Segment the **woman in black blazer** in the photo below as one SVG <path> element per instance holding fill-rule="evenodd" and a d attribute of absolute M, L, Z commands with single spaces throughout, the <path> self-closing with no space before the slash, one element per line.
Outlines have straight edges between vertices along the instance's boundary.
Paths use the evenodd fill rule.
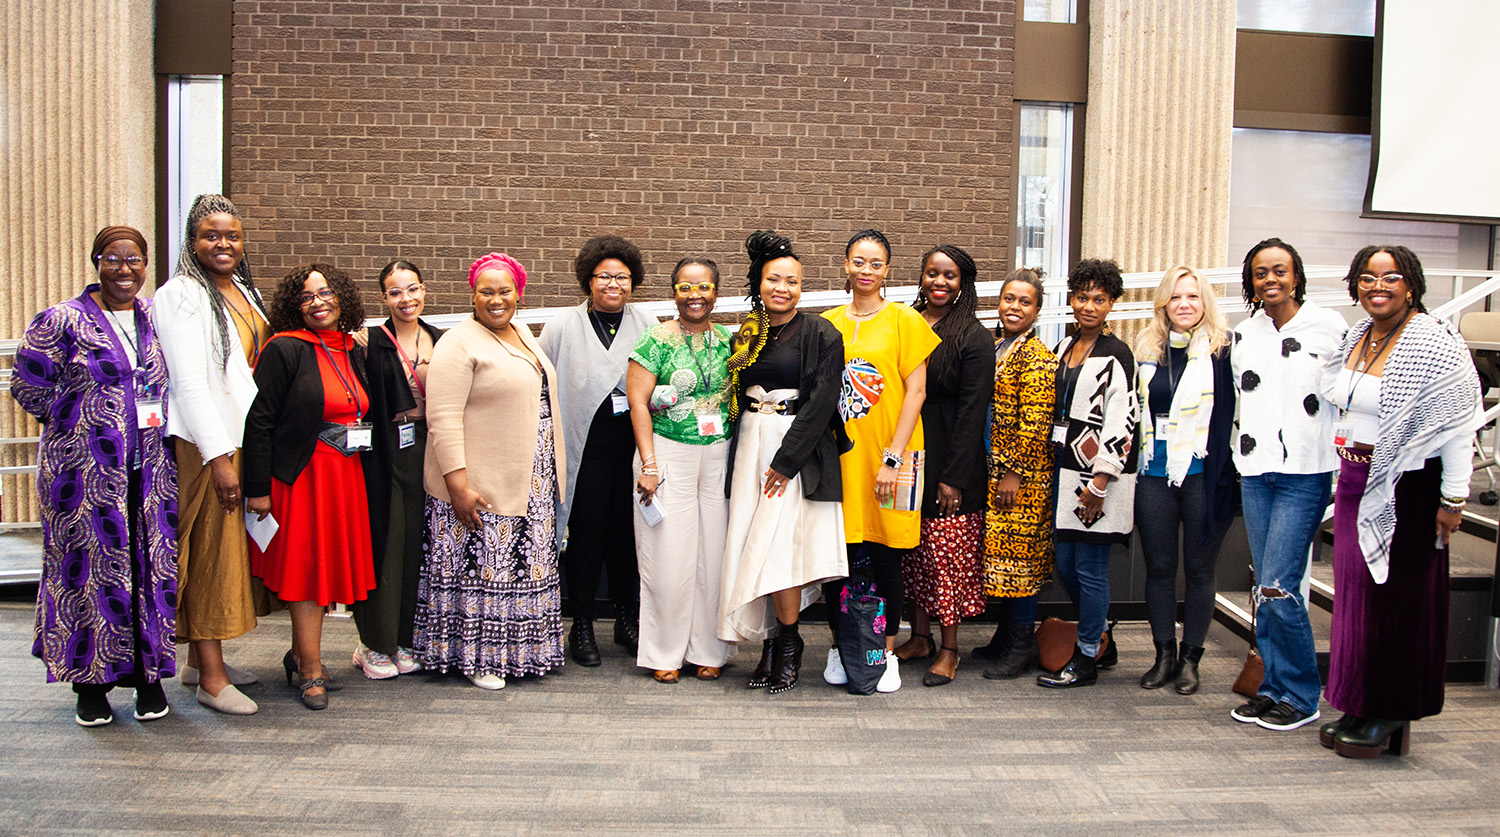
<path fill-rule="evenodd" d="M 247 509 L 261 520 L 272 515 L 280 526 L 264 549 L 251 545 L 251 572 L 290 606 L 294 644 L 283 660 L 289 686 L 300 687 L 303 703 L 313 710 L 327 707 L 326 681 L 320 659 L 323 610 L 330 603 L 352 604 L 365 598 L 375 586 L 363 453 L 371 448 L 372 430 L 364 351 L 349 333 L 365 319 L 359 292 L 347 275 L 330 265 L 314 264 L 293 273 L 279 282 L 269 309 L 271 326 L 279 333 L 267 343 L 254 372 L 259 392 L 249 411 L 245 435 Z"/>

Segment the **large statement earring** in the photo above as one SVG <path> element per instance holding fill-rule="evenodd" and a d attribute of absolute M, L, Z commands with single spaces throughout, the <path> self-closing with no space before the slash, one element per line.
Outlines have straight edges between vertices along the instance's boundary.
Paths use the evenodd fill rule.
<path fill-rule="evenodd" d="M 1413 295 L 1409 290 L 1406 295 L 1406 303 L 1410 306 L 1413 300 Z"/>

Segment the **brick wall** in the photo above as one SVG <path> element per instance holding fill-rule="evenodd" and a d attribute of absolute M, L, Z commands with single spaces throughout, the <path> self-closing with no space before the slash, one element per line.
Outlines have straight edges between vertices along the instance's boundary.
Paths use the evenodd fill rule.
<path fill-rule="evenodd" d="M 857 228 L 880 226 L 896 246 L 894 281 L 915 282 L 915 257 L 935 242 L 956 242 L 978 257 L 982 279 L 996 279 L 1007 266 L 1012 224 L 1012 78 L 1015 5 L 1011 0 L 851 0 L 797 3 L 708 0 L 539 0 L 515 2 L 436 0 L 426 3 L 235 0 L 231 102 L 231 192 L 247 221 L 247 246 L 263 290 L 300 263 L 326 258 L 371 283 L 380 265 L 397 256 L 416 262 L 428 277 L 432 314 L 467 306 L 466 265 L 491 248 L 510 252 L 532 271 L 527 306 L 575 304 L 581 297 L 570 264 L 583 240 L 602 231 L 625 235 L 644 249 L 648 274 L 637 298 L 665 298 L 666 274 L 681 255 L 703 253 L 715 258 L 737 289 L 744 283 L 743 239 L 751 229 L 770 226 L 792 236 L 804 258 L 808 290 L 842 286 L 842 244 Z"/>

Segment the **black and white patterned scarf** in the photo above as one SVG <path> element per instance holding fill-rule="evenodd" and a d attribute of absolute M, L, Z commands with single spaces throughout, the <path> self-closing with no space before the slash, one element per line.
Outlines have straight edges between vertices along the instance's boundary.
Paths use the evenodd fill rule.
<path fill-rule="evenodd" d="M 1393 347 L 1382 372 L 1379 397 L 1379 438 L 1372 457 L 1367 484 L 1358 509 L 1357 522 L 1360 547 L 1375 583 L 1384 584 L 1388 575 L 1390 546 L 1396 525 L 1395 486 L 1402 473 L 1423 468 L 1426 461 L 1456 437 L 1472 435 L 1481 421 L 1480 394 L 1476 371 L 1464 340 L 1449 322 L 1423 313 L 1414 313 Z M 1337 365 L 1331 370 L 1336 373 L 1373 322 L 1367 317 L 1346 332 Z"/>

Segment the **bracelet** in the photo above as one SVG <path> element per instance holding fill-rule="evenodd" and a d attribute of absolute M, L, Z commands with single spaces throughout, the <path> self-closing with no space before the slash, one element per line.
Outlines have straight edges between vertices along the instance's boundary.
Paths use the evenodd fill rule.
<path fill-rule="evenodd" d="M 900 455 L 888 448 L 882 450 L 883 464 L 895 470 L 899 470 L 903 462 L 904 457 Z"/>
<path fill-rule="evenodd" d="M 1447 498 L 1443 498 L 1441 505 L 1446 510 L 1455 513 L 1460 513 L 1466 508 L 1466 502 L 1451 503 Z"/>
<path fill-rule="evenodd" d="M 1439 498 L 1446 505 L 1456 505 L 1461 506 L 1466 504 L 1468 498 L 1462 497 L 1449 497 L 1443 496 Z"/>
<path fill-rule="evenodd" d="M 654 468 L 643 468 L 640 472 L 642 476 L 659 476 L 659 471 Z"/>
<path fill-rule="evenodd" d="M 1087 483 L 1087 487 L 1090 493 L 1099 498 L 1105 498 L 1107 495 L 1107 490 L 1099 490 L 1093 481 L 1089 480 Z"/>
<path fill-rule="evenodd" d="M 656 458 L 654 454 L 649 456 L 642 460 L 642 464 L 644 465 L 648 463 L 655 462 Z"/>

